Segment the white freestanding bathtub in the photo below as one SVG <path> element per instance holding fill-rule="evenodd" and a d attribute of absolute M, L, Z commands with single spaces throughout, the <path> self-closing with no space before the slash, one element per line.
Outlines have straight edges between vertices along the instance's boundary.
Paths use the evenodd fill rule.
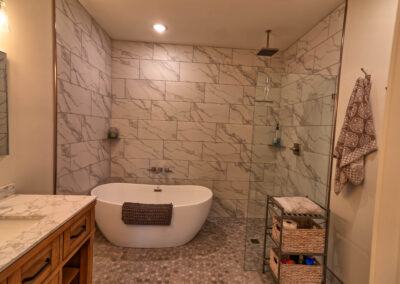
<path fill-rule="evenodd" d="M 91 191 L 91 195 L 96 196 L 97 200 L 95 218 L 98 226 L 106 238 L 112 243 L 118 246 L 144 248 L 152 248 L 171 247 L 183 245 L 193 239 L 199 231 L 204 223 L 209 213 L 211 207 L 213 194 L 211 190 L 203 186 L 185 185 L 162 185 L 160 186 L 152 185 L 121 183 L 111 183 L 98 186 Z M 173 203 L 173 208 L 171 226 L 135 225 L 128 225 L 124 224 L 121 218 L 122 204 L 125 202 L 131 202 L 153 204 L 164 204 Z M 160 187 L 161 191 L 155 191 L 155 189 Z"/>

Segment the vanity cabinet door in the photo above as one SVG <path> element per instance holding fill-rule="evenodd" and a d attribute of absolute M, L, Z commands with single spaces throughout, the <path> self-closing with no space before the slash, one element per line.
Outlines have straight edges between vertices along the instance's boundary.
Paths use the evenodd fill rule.
<path fill-rule="evenodd" d="M 42 249 L 40 250 L 35 250 L 29 260 L 24 263 L 21 267 L 21 277 L 22 283 L 27 284 L 31 284 L 42 283 L 49 275 L 53 271 L 57 268 L 59 261 L 59 257 L 60 253 L 59 248 L 59 239 L 57 238 Z"/>
<path fill-rule="evenodd" d="M 91 231 L 91 216 L 90 211 L 82 216 L 80 216 L 73 222 L 71 226 L 66 229 L 63 234 L 63 259 L 67 258 L 70 253 L 72 253 L 75 248 L 77 248 L 90 233 Z"/>

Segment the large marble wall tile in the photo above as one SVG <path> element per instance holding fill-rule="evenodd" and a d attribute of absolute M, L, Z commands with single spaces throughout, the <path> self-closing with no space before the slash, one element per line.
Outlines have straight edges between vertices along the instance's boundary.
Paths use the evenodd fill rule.
<path fill-rule="evenodd" d="M 240 49 L 233 49 L 233 64 L 236 65 L 254 66 L 265 67 L 269 67 L 270 63 L 270 59 L 269 57 L 257 56 L 258 50 Z"/>
<path fill-rule="evenodd" d="M 296 60 L 297 48 L 297 42 L 296 42 L 290 46 L 284 51 L 283 52 L 283 61 L 285 66 L 289 63 L 295 60 Z"/>
<path fill-rule="evenodd" d="M 139 60 L 137 59 L 123 58 L 114 58 L 113 56 L 112 61 L 112 77 L 113 79 L 117 78 L 126 79 L 139 79 Z"/>
<path fill-rule="evenodd" d="M 196 102 L 204 102 L 205 84 L 203 83 L 199 83 L 177 82 L 166 82 L 166 100 L 173 101 Z"/>
<path fill-rule="evenodd" d="M 320 45 L 316 48 L 315 53 L 315 63 L 314 72 L 317 72 L 340 62 L 341 42 L 342 36 L 342 32 L 338 32 Z"/>
<path fill-rule="evenodd" d="M 124 152 L 126 158 L 143 159 L 163 159 L 163 141 L 159 140 L 149 140 L 131 139 L 127 139 L 123 142 L 125 142 L 124 148 L 125 154 Z"/>
<path fill-rule="evenodd" d="M 244 88 L 243 99 L 243 103 L 246 105 L 254 105 L 255 103 L 255 87 L 249 86 L 245 86 Z"/>
<path fill-rule="evenodd" d="M 272 144 L 273 141 L 275 136 L 275 127 L 271 126 L 267 126 L 255 125 L 254 128 L 253 140 L 253 144 L 264 145 Z"/>
<path fill-rule="evenodd" d="M 87 115 L 91 115 L 91 91 L 69 83 L 62 80 L 57 80 L 57 99 L 58 111 L 61 112 L 80 114 Z"/>
<path fill-rule="evenodd" d="M 301 80 L 302 90 L 302 101 L 306 101 L 309 100 L 323 97 L 330 96 L 336 91 L 336 82 L 337 78 L 336 76 L 312 75 Z"/>
<path fill-rule="evenodd" d="M 216 180 L 226 180 L 227 164 L 223 162 L 205 161 L 189 161 L 189 178 L 192 179 Z"/>
<path fill-rule="evenodd" d="M 102 161 L 92 165 L 90 165 L 90 184 L 91 188 L 93 188 L 98 185 L 101 184 L 106 183 L 108 178 L 110 174 L 110 160 L 104 160 Z"/>
<path fill-rule="evenodd" d="M 322 118 L 323 104 L 323 99 L 318 99 L 314 100 L 310 100 L 303 103 L 293 105 L 293 125 L 300 125 L 304 126 L 317 125 L 321 125 Z"/>
<path fill-rule="evenodd" d="M 150 161 L 147 159 L 136 159 L 116 158 L 111 159 L 111 177 L 149 177 Z"/>
<path fill-rule="evenodd" d="M 335 100 L 332 96 L 329 96 L 322 98 L 322 112 L 321 125 L 327 125 L 331 126 L 334 125 L 334 116 Z"/>
<path fill-rule="evenodd" d="M 63 14 L 60 10 L 56 9 L 56 21 L 57 19 L 56 39 L 57 43 L 67 48 L 68 50 L 77 55 L 80 56 L 82 52 L 82 32 L 68 17 Z"/>
<path fill-rule="evenodd" d="M 267 125 L 268 112 L 269 104 L 256 102 L 253 108 L 254 110 L 254 125 Z"/>
<path fill-rule="evenodd" d="M 290 126 L 294 125 L 293 118 L 293 117 L 295 114 L 293 112 L 293 105 L 282 105 L 279 110 L 279 121 L 280 125 L 285 126 Z M 300 104 L 298 105 L 302 105 L 304 104 Z M 298 125 L 298 123 L 295 124 Z"/>
<path fill-rule="evenodd" d="M 220 103 L 239 104 L 243 104 L 243 86 L 231 85 L 208 84 L 207 83 L 205 90 L 205 103 Z"/>
<path fill-rule="evenodd" d="M 187 45 L 183 45 L 161 44 L 157 43 L 155 44 L 154 45 L 154 52 L 153 59 L 157 60 L 180 61 L 188 62 L 192 62 L 193 56 L 193 46 Z"/>
<path fill-rule="evenodd" d="M 325 184 L 327 184 L 328 178 L 329 165 L 330 157 L 325 155 L 318 154 L 309 152 L 304 152 L 302 156 L 297 157 L 296 166 L 297 164 L 296 170 L 303 175 L 315 181 Z"/>
<path fill-rule="evenodd" d="M 153 57 L 153 44 L 151 43 L 140 42 L 122 41 L 113 40 L 112 43 L 112 57 L 123 58 L 147 59 L 152 59 Z"/>
<path fill-rule="evenodd" d="M 109 36 L 93 18 L 91 22 L 92 26 L 90 36 L 96 42 L 97 46 L 98 46 L 102 49 L 109 55 L 111 55 L 111 45 L 112 47 L 111 39 Z"/>
<path fill-rule="evenodd" d="M 225 199 L 241 199 L 246 200 L 248 196 L 249 184 L 249 182 L 245 181 L 214 181 L 213 183 L 213 187 L 212 187 L 214 195 L 216 198 Z"/>
<path fill-rule="evenodd" d="M 71 173 L 71 144 L 65 144 L 63 145 L 57 145 L 57 177 L 65 175 L 69 173 Z"/>
<path fill-rule="evenodd" d="M 303 85 L 301 80 L 300 80 L 290 84 L 286 85 L 281 88 L 281 105 L 289 104 L 293 104 L 301 102 L 302 98 L 302 91 Z"/>
<path fill-rule="evenodd" d="M 57 115 L 57 144 L 65 144 L 79 142 L 82 140 L 82 121 L 80 116 L 75 114 L 59 113 Z"/>
<path fill-rule="evenodd" d="M 101 95 L 94 93 L 92 95 L 92 103 L 91 101 L 92 109 L 92 115 L 102 117 L 109 118 L 111 115 L 111 99 L 112 98 Z"/>
<path fill-rule="evenodd" d="M 173 121 L 156 121 L 144 120 L 140 120 L 139 123 L 138 135 L 140 139 L 156 139 L 175 140 L 177 136 L 177 122 Z"/>
<path fill-rule="evenodd" d="M 105 51 L 98 46 L 96 42 L 85 33 L 83 33 L 82 36 L 82 58 L 88 61 L 90 64 L 98 69 L 103 72 L 107 72 L 106 59 L 106 55 Z"/>
<path fill-rule="evenodd" d="M 240 161 L 240 144 L 218 143 L 208 142 L 204 142 L 203 145 L 203 152 L 202 159 L 206 161 L 217 161 L 232 162 L 236 162 Z"/>
<path fill-rule="evenodd" d="M 270 146 L 266 145 L 253 145 L 252 156 L 252 161 L 256 163 L 270 163 L 276 160 L 276 149 L 274 149 Z"/>
<path fill-rule="evenodd" d="M 247 124 L 252 124 L 253 120 L 254 109 L 256 109 L 252 106 L 246 105 L 230 105 L 229 121 L 230 123 Z"/>
<path fill-rule="evenodd" d="M 91 141 L 87 142 L 84 142 L 71 144 L 71 169 L 74 171 L 103 160 L 107 158 L 108 153 L 101 143 L 97 141 Z"/>
<path fill-rule="evenodd" d="M 242 66 L 220 65 L 220 70 L 219 83 L 221 84 L 244 85 L 255 85 L 256 81 L 257 72 L 257 68 L 255 67 Z"/>
<path fill-rule="evenodd" d="M 236 215 L 236 208 L 237 200 L 230 200 L 226 199 L 214 198 L 212 208 L 210 214 L 211 217 L 235 217 Z"/>
<path fill-rule="evenodd" d="M 227 170 L 227 180 L 234 181 L 249 181 L 251 169 L 251 167 L 250 163 L 246 163 L 241 162 L 237 163 L 228 163 Z"/>
<path fill-rule="evenodd" d="M 332 65 L 324 69 L 319 70 L 313 73 L 320 75 L 322 75 L 337 76 L 339 73 L 340 63 L 338 63 L 333 65 Z"/>
<path fill-rule="evenodd" d="M 162 175 L 171 179 L 171 178 L 182 179 L 187 179 L 188 177 L 188 161 L 174 160 L 151 160 L 150 163 L 150 167 L 155 167 L 168 168 L 173 171 L 169 173 L 162 172 L 164 173 L 157 174 L 153 173 L 150 173 L 150 177 L 154 177 L 156 178 Z"/>
<path fill-rule="evenodd" d="M 226 124 L 217 124 L 216 139 L 217 142 L 240 143 L 240 144 L 247 143 L 245 144 L 250 144 L 252 143 L 252 139 L 253 127 L 250 125 L 227 124 Z"/>
<path fill-rule="evenodd" d="M 312 74 L 314 69 L 315 61 L 315 50 L 311 50 L 301 55 L 296 57 L 295 64 L 291 65 L 287 72 L 291 72 L 301 74 Z"/>
<path fill-rule="evenodd" d="M 75 194 L 85 195 L 89 193 L 91 189 L 90 180 L 90 171 L 89 167 L 87 167 L 63 176 L 57 179 L 57 194 L 68 194 L 77 195 Z"/>
<path fill-rule="evenodd" d="M 125 93 L 125 80 L 123 79 L 112 79 L 112 84 L 111 95 L 116 98 L 126 98 Z"/>
<path fill-rule="evenodd" d="M 264 163 L 251 163 L 250 176 L 250 181 L 258 181 L 256 182 L 264 181 Z"/>
<path fill-rule="evenodd" d="M 152 101 L 152 107 L 151 118 L 154 120 L 169 120 L 186 121 L 190 121 L 190 103 L 186 102 L 178 102 L 158 101 Z"/>
<path fill-rule="evenodd" d="M 86 116 L 82 117 L 82 136 L 85 141 L 106 139 L 107 138 L 107 134 L 109 127 L 109 120 L 108 118 L 104 118 L 89 116 Z"/>
<path fill-rule="evenodd" d="M 165 81 L 142 80 L 126 80 L 126 97 L 130 99 L 156 100 L 164 100 L 165 90 Z"/>
<path fill-rule="evenodd" d="M 144 60 L 140 60 L 140 79 L 162 80 L 171 81 L 178 81 L 180 72 L 179 67 L 179 62 L 167 61 Z"/>
<path fill-rule="evenodd" d="M 289 172 L 287 183 L 287 191 L 288 195 L 293 196 L 306 196 L 312 200 L 318 202 L 322 202 L 319 204 L 325 205 L 325 198 L 321 199 L 321 195 L 320 193 L 326 190 L 326 185 L 319 183 L 300 174 L 296 172 L 290 171 Z M 327 195 L 325 191 L 325 196 Z"/>
<path fill-rule="evenodd" d="M 197 141 L 215 141 L 216 125 L 215 123 L 197 122 L 178 122 L 177 138 L 178 140 Z"/>
<path fill-rule="evenodd" d="M 57 79 L 61 79 L 66 81 L 70 81 L 71 65 L 71 56 L 70 51 L 66 48 L 59 44 L 57 44 L 57 50 L 56 48 L 57 58 Z"/>
<path fill-rule="evenodd" d="M 232 60 L 232 49 L 228 48 L 209 47 L 201 46 L 194 46 L 193 62 L 206 63 L 214 63 L 227 64 L 231 64 Z"/>
<path fill-rule="evenodd" d="M 200 142 L 175 141 L 174 141 L 164 141 L 164 157 L 165 159 L 176 160 L 201 160 L 202 150 L 202 143 Z"/>
<path fill-rule="evenodd" d="M 229 120 L 229 105 L 225 104 L 215 104 L 197 103 L 193 103 L 191 109 L 191 116 L 192 120 L 196 121 L 209 122 L 214 122 L 227 123 Z"/>
<path fill-rule="evenodd" d="M 124 119 L 120 119 L 112 118 L 109 126 L 118 128 L 119 132 L 119 137 L 122 138 L 137 138 L 138 136 L 138 121 L 136 120 Z"/>
<path fill-rule="evenodd" d="M 241 144 L 241 161 L 246 162 L 251 162 L 252 152 L 252 144 Z"/>
<path fill-rule="evenodd" d="M 297 168 L 297 158 L 289 148 L 285 148 L 287 149 L 276 149 L 276 165 L 281 169 L 283 168 L 291 170 L 296 170 Z M 289 144 L 288 147 L 289 147 L 293 146 Z"/>
<path fill-rule="evenodd" d="M 145 100 L 137 100 L 117 99 L 112 100 L 112 118 L 118 118 L 141 119 L 151 119 L 151 101 Z"/>
<path fill-rule="evenodd" d="M 89 34 L 91 33 L 91 17 L 89 14 L 82 6 L 78 1 L 79 0 L 56 0 L 56 8 L 58 9 L 65 15 L 70 19 L 72 20 L 74 24 L 84 31 Z M 57 28 L 59 28 L 61 24 L 57 24 Z M 58 21 L 58 20 L 57 18 L 57 23 L 60 23 Z"/>
<path fill-rule="evenodd" d="M 296 132 L 296 136 L 300 142 L 304 151 L 312 152 L 327 155 L 329 155 L 331 150 L 332 136 L 332 126 L 312 126 L 308 127 L 298 127 Z"/>
<path fill-rule="evenodd" d="M 100 71 L 99 74 L 99 93 L 105 96 L 111 96 L 112 91 L 111 80 L 112 82 L 111 76 L 105 73 Z"/>
<path fill-rule="evenodd" d="M 343 29 L 344 19 L 346 3 L 342 3 L 339 7 L 334 10 L 329 17 L 329 34 L 330 36 L 335 34 Z"/>
<path fill-rule="evenodd" d="M 110 141 L 110 158 L 124 158 L 124 148 L 125 140 L 123 139 L 118 139 L 120 140 Z"/>
<path fill-rule="evenodd" d="M 329 35 L 329 18 L 325 18 L 304 36 L 298 40 L 297 55 L 299 56 L 312 49 L 323 42 L 323 41 L 327 39 Z"/>
<path fill-rule="evenodd" d="M 216 83 L 218 82 L 219 70 L 218 65 L 214 64 L 192 63 L 180 63 L 180 80 L 182 81 L 195 82 Z"/>
<path fill-rule="evenodd" d="M 71 56 L 71 83 L 93 91 L 99 91 L 99 83 L 100 79 L 99 70 L 91 66 L 86 62 L 73 54 Z"/>

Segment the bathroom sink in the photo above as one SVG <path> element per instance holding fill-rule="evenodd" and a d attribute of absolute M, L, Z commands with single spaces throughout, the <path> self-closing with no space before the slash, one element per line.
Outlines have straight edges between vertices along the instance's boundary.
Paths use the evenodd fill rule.
<path fill-rule="evenodd" d="M 44 216 L 0 216 L 0 245 L 5 242 L 9 240 L 26 230 L 40 221 Z"/>

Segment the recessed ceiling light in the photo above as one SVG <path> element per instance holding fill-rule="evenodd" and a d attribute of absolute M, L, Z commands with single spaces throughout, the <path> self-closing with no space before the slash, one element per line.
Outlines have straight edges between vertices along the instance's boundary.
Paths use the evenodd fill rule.
<path fill-rule="evenodd" d="M 164 32 L 166 30 L 166 26 L 161 24 L 154 24 L 153 27 L 154 30 L 160 33 Z"/>

